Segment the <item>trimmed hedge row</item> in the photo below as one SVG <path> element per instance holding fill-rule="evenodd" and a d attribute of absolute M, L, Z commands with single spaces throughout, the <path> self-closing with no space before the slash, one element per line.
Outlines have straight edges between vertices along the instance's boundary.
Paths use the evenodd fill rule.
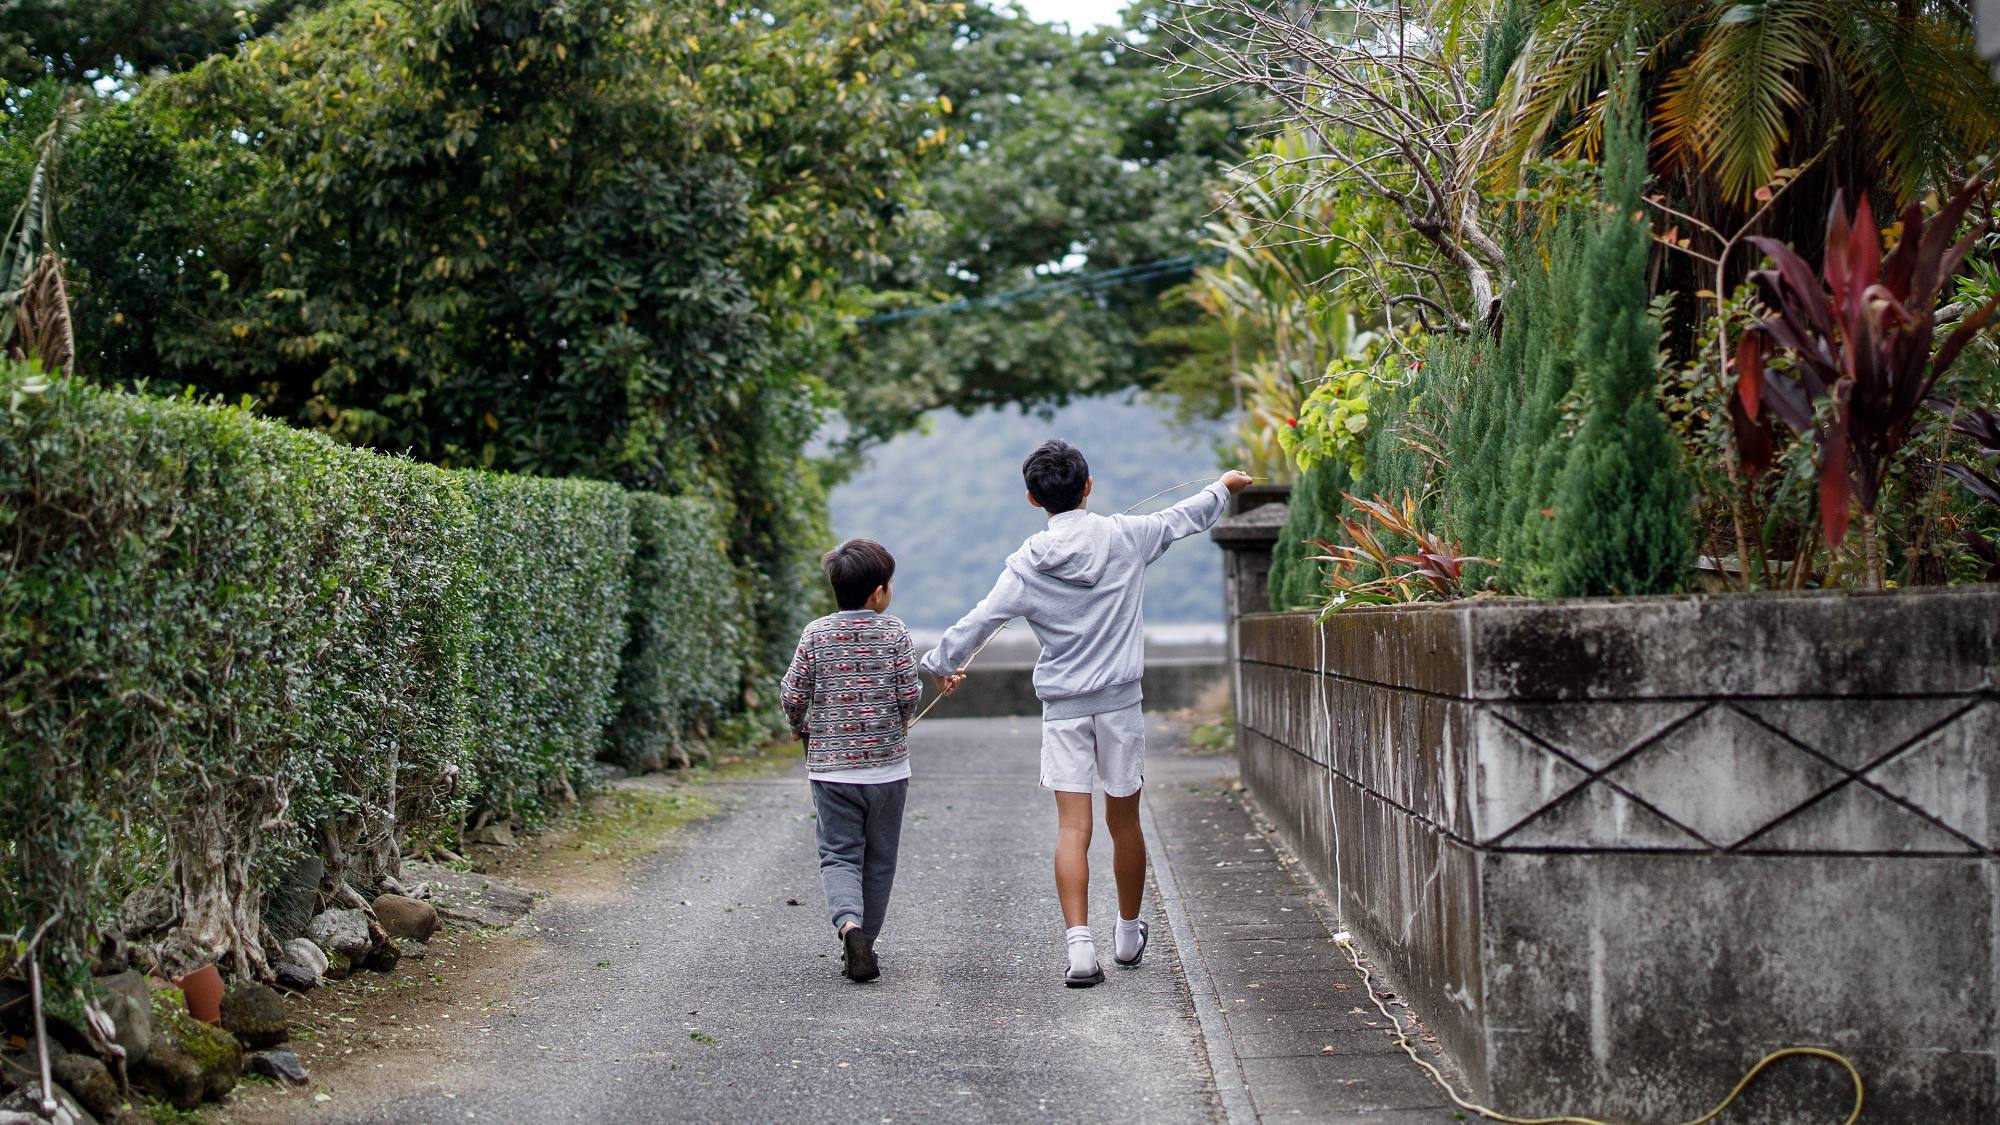
<path fill-rule="evenodd" d="M 627 634 L 617 693 L 620 708 L 608 734 L 613 759 L 640 770 L 690 764 L 691 754 L 682 736 L 740 706 L 741 686 L 756 643 L 754 624 L 734 574 L 719 511 L 703 500 L 635 492 L 628 494 L 633 549 Z"/>
<path fill-rule="evenodd" d="M 177 899 L 184 959 L 226 955 L 240 972 L 265 968 L 257 909 L 265 876 L 308 854 L 326 860 L 325 898 L 337 901 L 395 871 L 404 848 L 455 837 L 468 816 L 537 818 L 550 798 L 586 784 L 606 748 L 635 761 L 678 743 L 684 723 L 729 708 L 744 672 L 725 647 L 751 634 L 714 511 L 702 501 L 631 494 L 609 484 L 452 471 L 350 448 L 237 410 L 105 391 L 0 365 L 0 806 L 0 933 L 53 920 L 47 946 L 75 965 L 132 856 L 159 856 Z"/>

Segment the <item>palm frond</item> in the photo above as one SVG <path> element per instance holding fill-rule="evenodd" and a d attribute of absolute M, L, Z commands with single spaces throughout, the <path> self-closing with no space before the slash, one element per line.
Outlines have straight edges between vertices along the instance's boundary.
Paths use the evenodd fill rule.
<path fill-rule="evenodd" d="M 1775 174 L 1791 125 L 1807 96 L 1800 83 L 1813 64 L 1830 62 L 1820 47 L 1825 31 L 1817 4 L 1771 0 L 1763 3 L 1739 3 L 1725 10 L 1709 27 L 1687 63 L 1670 77 L 1656 117 L 1662 144 L 1671 158 L 1716 175 L 1727 198 L 1744 203 Z"/>
<path fill-rule="evenodd" d="M 1895 177 L 1900 199 L 1909 200 L 1928 187 L 1953 180 L 1963 171 L 1949 166 L 1955 154 L 1989 153 L 2000 140 L 2000 93 L 1974 49 L 1968 20 L 1924 13 L 1908 17 L 1876 5 L 1826 0 L 1837 33 L 1832 37 L 1843 69 L 1858 94 L 1863 117 L 1881 145 L 1879 157 Z"/>
<path fill-rule="evenodd" d="M 1592 107 L 1599 104 L 1622 57 L 1622 45 L 1629 36 L 1643 45 L 1670 43 L 1680 37 L 1694 20 L 1684 5 L 1664 0 L 1553 0 L 1542 7 L 1530 37 L 1514 61 L 1486 124 L 1487 177 L 1496 189 L 1518 186 L 1524 166 L 1544 153 L 1552 140 L 1562 133 L 1562 150 L 1571 154 L 1591 149 L 1594 130 L 1564 129 L 1569 125 L 1590 120 Z M 1649 47 L 1645 61 L 1650 66 L 1659 53 Z"/>

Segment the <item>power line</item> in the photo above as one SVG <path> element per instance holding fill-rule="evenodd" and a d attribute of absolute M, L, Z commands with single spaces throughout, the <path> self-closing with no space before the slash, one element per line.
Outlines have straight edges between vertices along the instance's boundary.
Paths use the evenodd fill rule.
<path fill-rule="evenodd" d="M 984 309 L 1027 300 L 1038 299 L 1078 292 L 1094 293 L 1109 288 L 1190 272 L 1198 267 L 1220 263 L 1226 256 L 1222 250 L 1212 249 L 1197 253 L 1126 266 L 1060 279 L 987 296 L 959 299 L 934 305 L 893 311 L 858 319 L 857 324 L 869 325 Z"/>

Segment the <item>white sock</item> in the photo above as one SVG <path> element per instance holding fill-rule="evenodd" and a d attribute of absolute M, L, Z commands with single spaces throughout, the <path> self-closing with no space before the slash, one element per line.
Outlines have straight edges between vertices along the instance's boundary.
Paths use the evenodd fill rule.
<path fill-rule="evenodd" d="M 1069 927 L 1065 933 L 1071 972 L 1079 976 L 1091 974 L 1097 970 L 1098 962 L 1092 932 L 1088 926 Z"/>
<path fill-rule="evenodd" d="M 1114 951 L 1117 958 L 1124 961 L 1128 961 L 1139 953 L 1141 942 L 1141 923 L 1139 919 L 1125 919 L 1121 917 L 1118 921 L 1114 933 Z"/>

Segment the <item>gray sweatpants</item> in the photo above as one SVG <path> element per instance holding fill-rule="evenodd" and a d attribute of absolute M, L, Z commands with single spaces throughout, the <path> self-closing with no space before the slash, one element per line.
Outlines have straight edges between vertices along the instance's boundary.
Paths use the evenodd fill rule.
<path fill-rule="evenodd" d="M 816 837 L 824 892 L 831 921 L 837 930 L 852 918 L 872 941 L 879 934 L 884 922 L 894 878 L 908 779 L 874 784 L 849 784 L 813 781 L 811 787 L 816 813 Z"/>

